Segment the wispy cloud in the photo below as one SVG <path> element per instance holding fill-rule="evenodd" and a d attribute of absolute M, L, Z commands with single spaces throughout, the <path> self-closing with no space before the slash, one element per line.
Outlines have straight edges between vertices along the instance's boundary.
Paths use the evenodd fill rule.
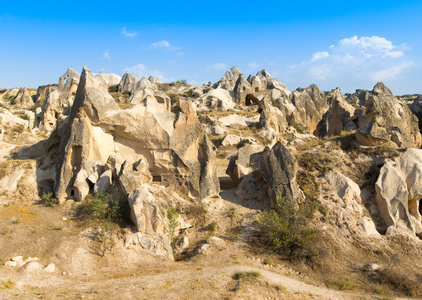
<path fill-rule="evenodd" d="M 215 63 L 211 65 L 207 66 L 207 71 L 214 71 L 223 70 L 227 69 L 227 65 L 223 63 L 219 62 L 220 63 Z"/>
<path fill-rule="evenodd" d="M 131 74 L 134 75 L 139 79 L 143 77 L 144 76 L 148 77 L 151 76 L 158 78 L 158 79 L 163 82 L 167 80 L 166 79 L 162 73 L 157 69 L 155 68 L 151 69 L 145 65 L 141 63 L 140 64 L 132 66 L 133 67 L 127 67 L 122 71 L 126 72 L 126 71 Z"/>
<path fill-rule="evenodd" d="M 111 55 L 109 49 L 107 49 L 103 54 L 103 58 L 106 59 L 111 60 Z"/>
<path fill-rule="evenodd" d="M 123 27 L 122 30 L 122 34 L 127 37 L 132 39 L 136 37 L 137 35 L 138 37 L 138 33 L 136 32 L 128 32 L 126 29 L 126 27 Z"/>
<path fill-rule="evenodd" d="M 385 38 L 376 36 L 368 37 L 362 37 L 352 36 L 352 37 L 341 39 L 334 45 L 329 46 L 327 50 L 323 51 L 315 52 L 309 60 L 306 60 L 299 64 L 291 65 L 288 75 L 284 82 L 300 80 L 309 84 L 314 82 L 318 84 L 326 85 L 331 84 L 331 88 L 338 86 L 347 90 L 351 91 L 357 88 L 368 88 L 378 81 L 388 80 L 393 81 L 403 80 L 404 77 L 409 69 L 415 66 L 414 62 L 405 55 L 406 46 L 396 46 L 390 41 Z"/>
<path fill-rule="evenodd" d="M 250 69 L 254 69 L 254 70 L 259 68 L 260 65 L 258 63 L 254 62 L 249 62 L 248 64 L 248 68 Z"/>
<path fill-rule="evenodd" d="M 172 46 L 168 41 L 164 40 L 158 42 L 150 44 L 150 49 L 164 48 L 171 51 L 175 51 L 180 49 L 182 48 Z"/>

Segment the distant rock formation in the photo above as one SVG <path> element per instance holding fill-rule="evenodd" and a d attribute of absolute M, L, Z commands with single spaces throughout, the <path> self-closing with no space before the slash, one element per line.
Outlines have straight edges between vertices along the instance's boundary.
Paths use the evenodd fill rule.
<path fill-rule="evenodd" d="M 418 148 L 421 144 L 421 135 L 419 131 L 417 117 L 411 112 L 406 103 L 394 97 L 391 92 L 382 82 L 377 83 L 372 91 L 371 96 L 366 102 L 366 108 L 365 115 L 359 123 L 359 127 L 356 133 L 356 138 L 361 144 L 369 146 L 379 145 L 391 141 L 399 147 L 414 147 Z"/>

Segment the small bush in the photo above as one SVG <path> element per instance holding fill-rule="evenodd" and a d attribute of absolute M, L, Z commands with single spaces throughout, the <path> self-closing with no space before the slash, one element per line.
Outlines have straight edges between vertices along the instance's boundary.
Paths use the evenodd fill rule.
<path fill-rule="evenodd" d="M 174 208 L 170 208 L 167 212 L 167 219 L 166 228 L 169 234 L 170 240 L 173 246 L 175 237 L 175 232 L 176 228 L 180 225 L 178 220 L 180 213 Z"/>
<path fill-rule="evenodd" d="M 272 248 L 280 254 L 286 254 L 290 261 L 295 258 L 311 257 L 319 254 L 316 250 L 312 249 L 313 243 L 317 237 L 317 232 L 307 227 L 306 210 L 300 208 L 296 208 L 293 204 L 287 202 L 283 196 L 278 202 L 282 212 L 279 214 L 274 210 L 262 212 L 257 222 L 258 227 L 262 241 L 268 246 Z"/>
<path fill-rule="evenodd" d="M 114 86 L 110 86 L 108 89 L 109 93 L 117 93 L 118 91 L 118 89 L 119 85 L 112 85 Z"/>
<path fill-rule="evenodd" d="M 26 114 L 25 114 L 20 117 L 24 120 L 29 120 L 29 116 Z"/>
<path fill-rule="evenodd" d="M 336 288 L 340 290 L 353 290 L 359 288 L 359 285 L 352 281 L 348 279 L 339 279 L 335 280 L 327 280 L 326 283 L 327 287 L 332 288 Z"/>
<path fill-rule="evenodd" d="M 217 223 L 215 222 L 210 223 L 207 227 L 207 230 L 211 232 L 214 232 L 215 231 L 217 227 Z"/>
<path fill-rule="evenodd" d="M 58 204 L 58 200 L 55 198 L 54 197 L 52 192 L 48 193 L 44 193 L 41 198 L 42 203 L 46 206 L 52 207 Z"/>
<path fill-rule="evenodd" d="M 121 208 L 120 204 L 118 200 L 113 200 L 110 194 L 97 194 L 93 196 L 88 196 L 84 203 L 80 207 L 80 213 L 89 217 L 93 219 L 103 219 L 112 222 L 120 222 L 122 219 L 121 212 Z"/>
<path fill-rule="evenodd" d="M 54 224 L 54 229 L 57 230 L 62 230 L 64 226 L 63 225 L 62 223 L 58 223 Z"/>
<path fill-rule="evenodd" d="M 263 264 L 266 265 L 270 265 L 272 263 L 271 259 L 267 258 L 263 260 Z"/>
<path fill-rule="evenodd" d="M 238 280 L 242 279 L 243 278 L 257 278 L 261 276 L 260 272 L 256 271 L 251 271 L 249 272 L 237 272 L 233 275 L 233 279 Z"/>

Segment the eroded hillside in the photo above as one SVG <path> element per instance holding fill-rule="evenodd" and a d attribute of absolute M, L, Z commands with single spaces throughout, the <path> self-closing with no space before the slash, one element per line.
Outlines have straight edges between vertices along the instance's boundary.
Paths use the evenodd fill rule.
<path fill-rule="evenodd" d="M 422 296 L 420 268 L 422 220 L 420 207 L 422 163 L 421 136 L 418 125 L 419 99 L 408 103 L 394 96 L 384 84 L 378 83 L 372 90 L 343 95 L 339 89 L 323 92 L 316 85 L 291 91 L 264 70 L 247 77 L 235 66 L 215 84 L 195 86 L 184 83 L 162 83 L 154 77 L 138 79 L 134 75 L 93 74 L 85 67 L 80 74 L 70 68 L 56 83 L 33 89 L 0 89 L 0 206 L 0 295 L 7 298 L 63 297 L 96 299 L 159 298 L 181 299 L 252 298 L 304 299 L 315 297 L 326 299 L 366 299 L 396 297 L 418 297 Z"/>

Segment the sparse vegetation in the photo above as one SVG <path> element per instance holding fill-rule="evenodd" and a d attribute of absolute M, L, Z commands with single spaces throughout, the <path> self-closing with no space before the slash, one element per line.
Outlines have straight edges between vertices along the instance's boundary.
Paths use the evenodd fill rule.
<path fill-rule="evenodd" d="M 41 198 L 41 203 L 42 201 L 43 205 L 50 207 L 56 206 L 58 204 L 58 200 L 54 197 L 52 192 L 48 193 L 44 193 Z"/>
<path fill-rule="evenodd" d="M 292 204 L 287 202 L 283 196 L 278 202 L 282 212 L 279 214 L 273 210 L 263 212 L 260 216 L 257 223 L 261 241 L 267 246 L 272 248 L 281 255 L 286 254 L 289 260 L 300 259 L 305 257 L 309 258 L 319 254 L 312 246 L 317 238 L 317 233 L 307 225 L 306 214 L 306 210 L 301 208 L 297 208 Z"/>
<path fill-rule="evenodd" d="M 54 229 L 57 230 L 62 230 L 64 227 L 65 226 L 61 223 L 55 223 L 54 225 Z"/>
<path fill-rule="evenodd" d="M 25 114 L 20 117 L 24 120 L 29 120 L 29 116 L 26 114 Z"/>
<path fill-rule="evenodd" d="M 84 203 L 82 203 L 79 209 L 79 213 L 92 219 L 102 219 L 111 222 L 118 222 L 122 221 L 121 208 L 119 201 L 115 200 L 108 194 L 97 194 L 88 196 Z"/>
<path fill-rule="evenodd" d="M 335 288 L 341 290 L 352 290 L 360 288 L 358 287 L 360 286 L 356 283 L 348 279 L 337 279 L 335 280 L 327 280 L 326 283 L 327 287 L 331 288 Z"/>
<path fill-rule="evenodd" d="M 13 288 L 15 286 L 15 282 L 13 280 L 9 279 L 10 280 L 4 280 L 0 282 L 0 290 L 9 289 Z"/>
<path fill-rule="evenodd" d="M 217 227 L 217 223 L 215 222 L 210 223 L 207 227 L 207 230 L 211 232 L 214 232 L 215 231 Z"/>
<path fill-rule="evenodd" d="M 104 257 L 106 252 L 111 250 L 114 245 L 112 238 L 113 233 L 115 228 L 113 227 L 115 226 L 111 221 L 104 220 L 97 226 L 91 232 L 92 236 L 91 236 L 94 243 L 91 247 L 91 250 L 97 255 Z"/>
<path fill-rule="evenodd" d="M 247 272 L 237 272 L 233 275 L 233 279 L 238 280 L 245 278 L 257 278 L 261 276 L 260 272 L 256 271 L 251 271 Z"/>
<path fill-rule="evenodd" d="M 175 233 L 176 229 L 180 224 L 178 219 L 179 219 L 180 212 L 178 211 L 174 208 L 171 208 L 167 210 L 167 216 L 166 229 L 169 234 L 170 240 L 172 244 L 173 245 L 174 245 Z"/>

